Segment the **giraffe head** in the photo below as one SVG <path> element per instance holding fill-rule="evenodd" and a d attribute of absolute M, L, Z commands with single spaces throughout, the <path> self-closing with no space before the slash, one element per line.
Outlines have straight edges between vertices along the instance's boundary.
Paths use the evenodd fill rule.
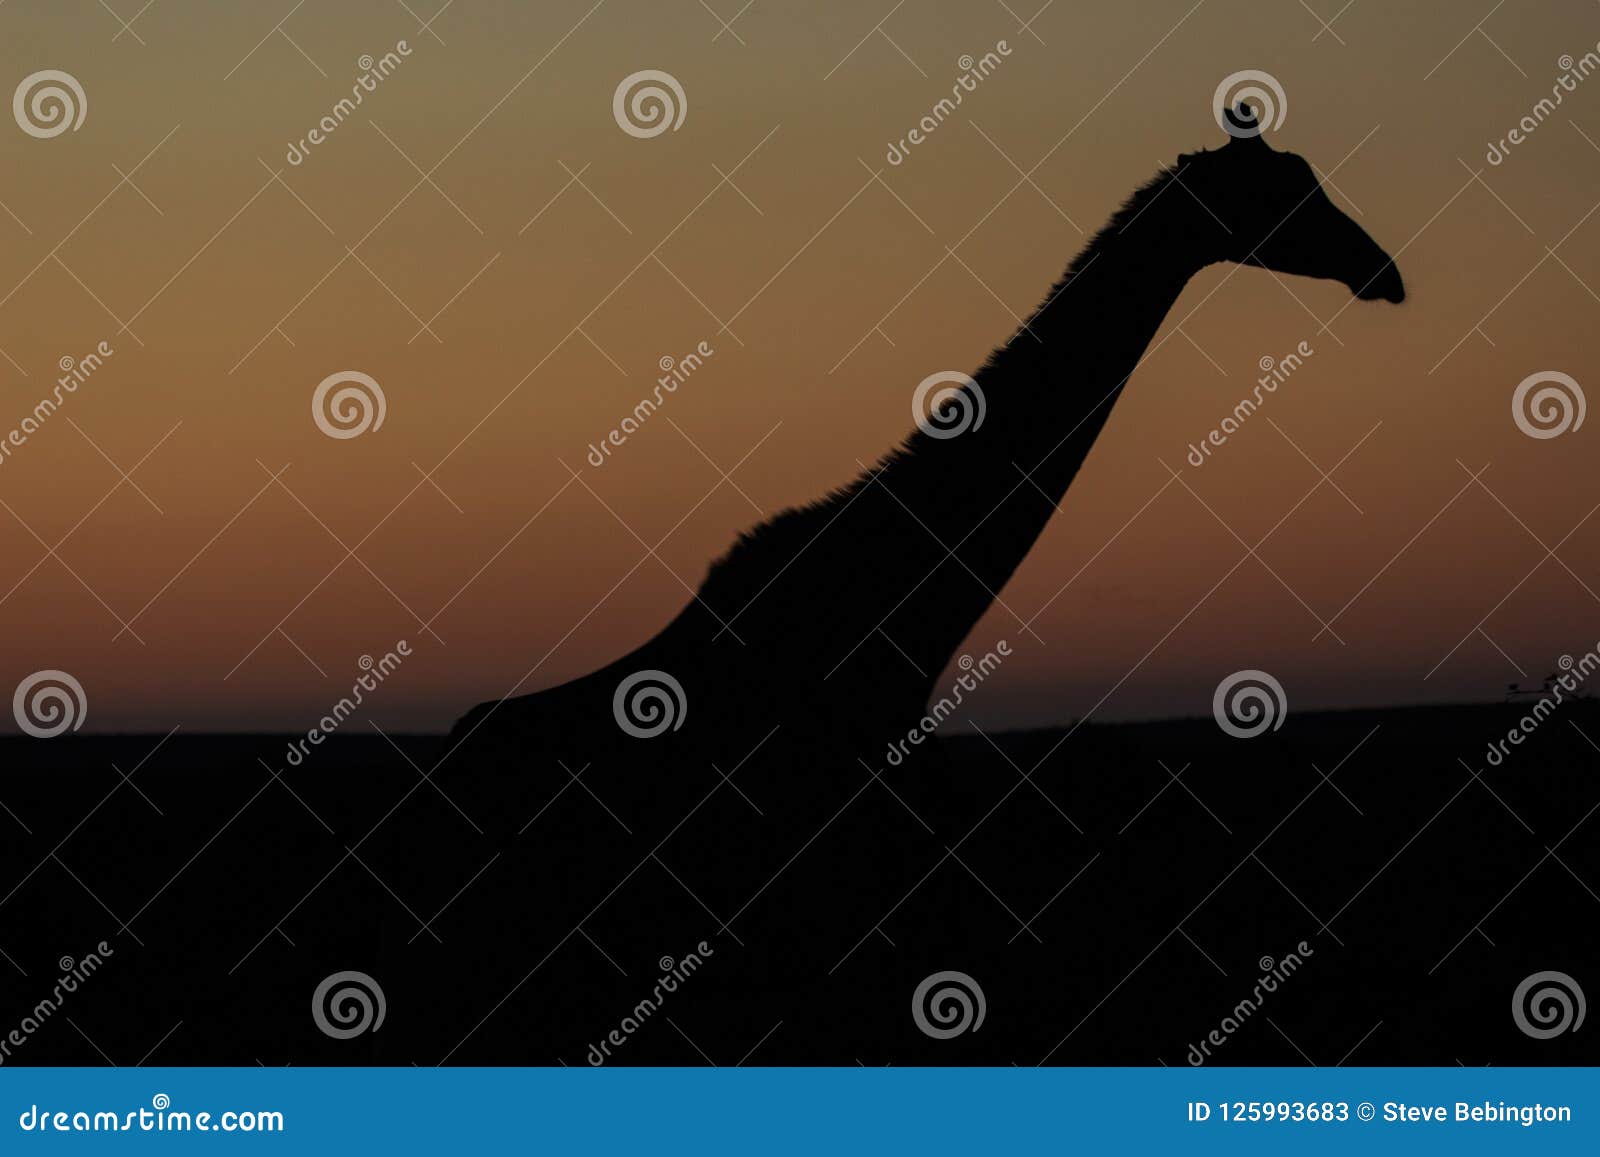
<path fill-rule="evenodd" d="M 1349 216 L 1332 203 L 1313 167 L 1299 155 L 1271 148 L 1263 138 L 1253 110 L 1246 104 L 1227 111 L 1231 140 L 1222 148 L 1180 157 L 1176 175 L 1207 211 L 1200 219 L 1219 225 L 1220 259 L 1268 269 L 1281 273 L 1340 281 L 1360 300 L 1404 301 L 1404 282 L 1392 258 Z"/>

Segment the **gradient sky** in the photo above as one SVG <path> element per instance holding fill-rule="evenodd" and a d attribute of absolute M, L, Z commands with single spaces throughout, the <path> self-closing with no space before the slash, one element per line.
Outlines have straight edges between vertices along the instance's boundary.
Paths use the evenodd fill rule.
<path fill-rule="evenodd" d="M 41 68 L 70 71 L 88 96 L 83 127 L 50 139 L 0 131 L 0 430 L 15 427 L 52 388 L 58 362 L 109 342 L 114 355 L 0 466 L 0 685 L 45 668 L 69 670 L 87 689 L 89 730 L 305 729 L 347 690 L 361 657 L 413 645 L 372 710 L 387 730 L 440 729 L 477 700 L 554 684 L 602 665 L 659 630 L 740 528 L 846 481 L 908 431 L 913 386 L 934 370 L 976 368 L 1128 192 L 1182 152 L 1221 143 L 1210 98 L 1228 73 L 1264 68 L 1284 85 L 1288 115 L 1271 140 L 1332 173 L 1333 197 L 1399 260 L 1411 297 L 1401 308 L 1351 302 L 1343 286 L 1213 267 L 1189 285 L 1042 541 L 1003 595 L 1045 643 L 997 608 L 969 642 L 975 654 L 1008 637 L 1015 652 L 971 706 L 985 727 L 1207 713 L 1217 680 L 1240 667 L 1271 670 L 1296 708 L 1487 698 L 1600 639 L 1597 421 L 1544 441 L 1512 423 L 1511 392 L 1530 373 L 1561 369 L 1589 387 L 1600 303 L 1600 78 L 1590 78 L 1496 167 L 1484 156 L 1600 37 L 1600 8 L 1575 1 L 1499 8 L 1483 3 L 1350 4 L 1327 31 L 1307 7 L 1224 1 L 1045 6 L 974 2 L 750 4 L 726 31 L 704 4 L 381 0 L 237 5 L 157 0 L 127 30 L 99 3 L 12 3 L 0 7 L 0 60 L 8 87 Z M 342 369 L 372 374 L 388 402 L 383 428 L 346 441 L 323 436 L 310 415 L 316 383 Z M 683 125 L 651 140 L 624 134 L 611 114 L 617 83 L 642 68 L 670 71 L 687 94 Z M 715 355 L 600 469 L 585 456 L 652 389 L 657 363 L 706 341 Z M 1275 359 L 1305 340 L 1316 353 L 1203 468 L 1184 458 Z M 903 165 L 883 158 L 963 71 L 1003 39 L 1012 54 Z M 406 40 L 412 53 L 301 165 L 284 158 L 377 56 Z M 1231 576 L 1230 567 L 1316 487 Z"/>

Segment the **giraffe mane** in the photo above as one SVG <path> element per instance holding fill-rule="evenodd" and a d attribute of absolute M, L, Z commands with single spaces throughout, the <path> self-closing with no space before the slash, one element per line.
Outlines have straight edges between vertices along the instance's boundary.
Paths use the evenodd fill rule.
<path fill-rule="evenodd" d="M 853 501 L 880 472 L 912 458 L 925 450 L 931 440 L 920 428 L 914 428 L 901 441 L 848 482 L 830 488 L 818 497 L 788 508 L 739 533 L 731 547 L 710 566 L 710 575 L 725 574 L 727 566 L 736 558 L 743 560 L 775 541 L 785 541 L 797 527 L 815 520 L 818 515 Z M 1182 158 L 1177 166 L 1163 164 L 1156 174 L 1132 192 L 1106 222 L 1077 253 L 1033 314 L 1040 312 L 1092 263 L 1095 254 L 1112 238 L 1127 228 L 1161 193 L 1182 166 Z M 992 369 L 1004 345 L 990 351 L 974 378 Z"/>

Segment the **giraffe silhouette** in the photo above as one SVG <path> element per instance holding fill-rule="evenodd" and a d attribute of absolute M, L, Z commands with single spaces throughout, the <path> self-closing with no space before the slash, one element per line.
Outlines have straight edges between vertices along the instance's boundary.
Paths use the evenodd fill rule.
<path fill-rule="evenodd" d="M 437 1050 L 453 1061 L 576 1058 L 636 996 L 659 959 L 704 942 L 716 956 L 679 1002 L 715 1040 L 694 1039 L 711 1054 L 748 1046 L 778 1018 L 787 1025 L 788 1056 L 849 1062 L 848 1029 L 908 1060 L 929 1043 L 903 1011 L 920 979 L 982 956 L 993 904 L 963 865 L 959 848 L 976 821 L 965 785 L 929 742 L 903 762 L 884 758 L 889 745 L 918 731 L 939 677 L 1042 533 L 1167 314 L 1193 275 L 1223 261 L 1344 283 L 1359 300 L 1403 301 L 1405 288 L 1391 257 L 1329 199 L 1308 162 L 1266 144 L 1248 110 L 1238 109 L 1226 145 L 1181 156 L 1133 194 L 1073 260 L 1030 318 L 969 378 L 949 374 L 908 439 L 846 486 L 744 533 L 678 615 L 654 639 L 592 674 L 549 690 L 480 704 L 457 723 L 433 781 L 496 842 L 497 858 L 459 898 L 446 897 L 451 919 L 521 949 L 497 973 L 479 959 L 472 992 L 438 979 L 459 966 L 451 950 L 419 935 L 391 948 L 386 973 L 439 1011 L 406 1052 L 398 1024 L 390 1037 L 406 1058 Z M 646 1044 L 630 1038 L 628 1059 L 697 1061 L 669 1028 Z M 484 1014 L 497 987 L 521 1010 Z M 821 1026 L 805 1010 L 820 1002 L 835 1011 Z M 430 840 L 393 823 L 393 840 Z M 427 888 L 428 865 L 417 863 L 415 888 Z"/>
<path fill-rule="evenodd" d="M 455 725 L 454 738 L 501 737 L 538 743 L 596 724 L 610 731 L 616 688 L 639 672 L 663 671 L 684 688 L 683 724 L 695 735 L 762 728 L 773 702 L 809 703 L 863 739 L 896 730 L 920 717 L 937 679 L 1041 534 L 1093 445 L 1146 348 L 1188 280 L 1208 264 L 1232 262 L 1344 282 L 1360 300 L 1403 301 L 1402 277 L 1387 254 L 1328 198 L 1307 161 L 1272 148 L 1256 133 L 1232 137 L 1223 148 L 1185 155 L 1138 190 L 1079 253 L 1033 315 L 965 384 L 944 389 L 908 439 L 851 483 L 804 507 L 788 510 L 744 534 L 709 573 L 691 602 L 657 636 L 598 672 L 552 690 L 480 704 Z M 1229 117 L 1248 130 L 1253 114 L 1243 105 Z"/>

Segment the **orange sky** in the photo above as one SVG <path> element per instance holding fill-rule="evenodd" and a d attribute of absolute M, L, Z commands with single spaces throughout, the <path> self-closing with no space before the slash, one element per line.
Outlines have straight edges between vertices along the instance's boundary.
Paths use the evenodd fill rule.
<path fill-rule="evenodd" d="M 1003 596 L 1045 643 L 997 608 L 968 649 L 1010 638 L 1015 652 L 971 706 L 985 726 L 1206 713 L 1218 678 L 1243 666 L 1273 671 L 1294 708 L 1486 697 L 1600 638 L 1600 522 L 1581 522 L 1597 497 L 1593 426 L 1537 441 L 1513 425 L 1510 394 L 1529 373 L 1561 369 L 1588 386 L 1600 296 L 1600 79 L 1587 80 L 1496 167 L 1484 156 L 1600 37 L 1600 11 L 1574 1 L 1491 15 L 1451 2 L 1350 6 L 1326 32 L 1304 7 L 1222 1 L 1047 7 L 1026 30 L 1002 3 L 753 3 L 725 30 L 704 6 L 634 2 L 305 4 L 220 6 L 160 0 L 125 30 L 98 4 L 0 7 L 0 54 L 8 86 L 43 68 L 71 72 L 88 99 L 83 126 L 48 139 L 0 131 L 0 431 L 15 428 L 53 388 L 58 362 L 108 343 L 114 354 L 0 465 L 0 612 L 6 689 L 39 668 L 69 670 L 87 689 L 89 729 L 304 729 L 350 686 L 359 657 L 413 644 L 372 711 L 386 729 L 435 729 L 534 670 L 529 689 L 585 673 L 653 634 L 741 527 L 847 480 L 907 432 L 913 386 L 934 370 L 976 368 L 1128 192 L 1181 152 L 1221 142 L 1209 101 L 1227 73 L 1265 68 L 1285 86 L 1288 116 L 1270 140 L 1333 172 L 1334 198 L 1399 259 L 1411 297 L 1402 308 L 1350 302 L 1343 286 L 1210 268 L 1184 293 L 1043 540 Z M 1266 408 L 1200 469 L 1184 456 L 1251 389 L 1258 361 L 1307 341 L 1316 352 Z M 671 72 L 687 97 L 682 126 L 647 140 L 627 135 L 612 118 L 613 90 L 642 68 Z M 344 369 L 372 375 L 387 400 L 383 427 L 343 441 L 312 421 L 313 389 Z M 651 391 L 659 363 L 705 341 L 715 354 L 600 468 L 587 452 Z M 1011 54 L 904 163 L 883 158 L 963 71 L 1003 39 Z M 406 40 L 410 53 L 300 165 L 285 157 L 377 57 Z M 1359 441 L 1361 446 L 1219 587 L 1216 582 Z"/>

